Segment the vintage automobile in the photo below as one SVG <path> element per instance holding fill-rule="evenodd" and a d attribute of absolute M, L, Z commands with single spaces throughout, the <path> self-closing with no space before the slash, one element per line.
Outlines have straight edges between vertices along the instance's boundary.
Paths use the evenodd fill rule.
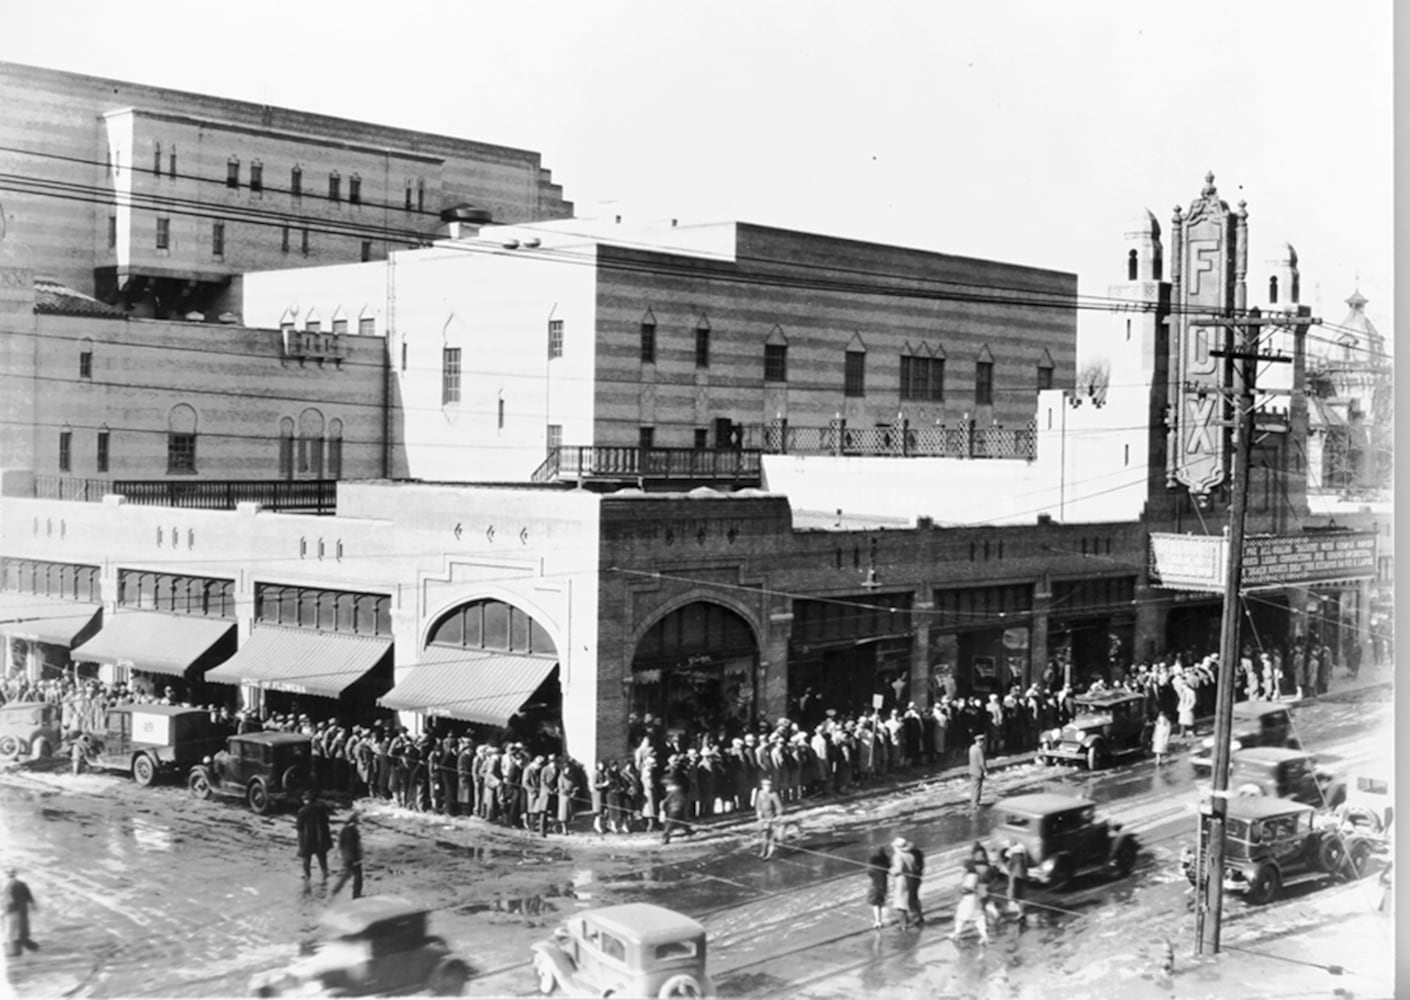
<path fill-rule="evenodd" d="M 540 992 L 547 996 L 559 989 L 567 996 L 696 997 L 713 994 L 713 985 L 706 972 L 706 931 L 699 922 L 669 909 L 648 903 L 632 903 L 577 912 L 547 940 L 534 944 L 532 961 Z"/>
<path fill-rule="evenodd" d="M 1075 716 L 1063 727 L 1050 730 L 1041 736 L 1036 758 L 1039 763 L 1049 764 L 1061 761 L 1083 762 L 1092 771 L 1107 764 L 1114 755 L 1138 752 L 1145 748 L 1146 700 L 1144 695 L 1134 692 L 1113 690 L 1086 694 L 1075 698 Z"/>
<path fill-rule="evenodd" d="M 1313 758 L 1305 752 L 1285 747 L 1265 746 L 1238 750 L 1231 755 L 1228 788 L 1237 796 L 1265 796 L 1291 799 L 1321 809 L 1336 809 L 1346 798 L 1345 782 L 1318 768 Z"/>
<path fill-rule="evenodd" d="M 1124 878 L 1134 867 L 1139 848 L 1135 835 L 1121 830 L 1121 825 L 1097 818 L 1095 802 L 1080 797 L 1058 793 L 1033 793 L 1002 799 L 992 808 L 995 821 L 994 833 L 1000 850 L 1013 840 L 1022 845 L 1029 857 L 1029 880 L 1060 890 L 1078 871 L 1098 869 L 1112 871 Z"/>
<path fill-rule="evenodd" d="M 305 734 L 281 732 L 258 732 L 226 737 L 226 748 L 189 770 L 188 787 L 192 795 L 201 799 L 208 799 L 217 794 L 229 797 L 243 797 L 254 813 L 265 814 L 277 803 L 297 797 L 311 786 L 311 737 Z"/>
<path fill-rule="evenodd" d="M 62 708 L 58 703 L 36 702 L 14 702 L 0 706 L 0 760 L 13 760 L 26 755 L 34 759 L 46 757 L 59 750 L 63 742 L 62 721 Z"/>
<path fill-rule="evenodd" d="M 1358 871 L 1352 855 L 1363 856 L 1366 849 L 1357 836 L 1348 836 L 1323 823 L 1311 805 L 1282 798 L 1260 796 L 1228 798 L 1224 846 L 1224 889 L 1243 895 L 1249 903 L 1261 905 L 1275 899 L 1284 885 L 1313 878 L 1354 877 L 1364 872 L 1364 862 Z M 1181 868 L 1192 885 L 1205 867 L 1208 825 L 1202 823 L 1200 851 L 1186 845 L 1181 854 Z"/>
<path fill-rule="evenodd" d="M 261 997 L 307 995 L 349 996 L 386 995 L 428 991 L 437 995 L 460 995 L 473 970 L 466 962 L 454 955 L 441 937 L 429 934 L 426 907 L 395 897 L 364 897 L 331 906 L 319 920 L 324 940 L 303 949 L 305 953 L 283 970 L 258 974 L 251 985 L 253 994 Z"/>
<path fill-rule="evenodd" d="M 1350 774 L 1346 783 L 1346 795 L 1338 810 L 1338 818 L 1342 823 L 1375 836 L 1388 835 L 1394 817 L 1393 798 L 1393 785 L 1387 774 L 1374 772 Z"/>
<path fill-rule="evenodd" d="M 1234 702 L 1232 711 L 1231 750 L 1261 746 L 1288 747 L 1300 750 L 1300 744 L 1294 734 L 1291 715 L 1287 706 L 1278 702 L 1251 701 Z M 1214 740 L 1212 736 L 1204 739 L 1199 749 L 1189 759 L 1195 770 L 1209 770 L 1212 766 Z"/>
<path fill-rule="evenodd" d="M 209 710 L 158 704 L 120 704 L 107 709 L 104 730 L 90 733 L 87 762 L 92 768 L 128 772 L 140 786 L 149 786 L 161 776 L 184 773 L 223 746 L 223 732 L 211 721 Z"/>

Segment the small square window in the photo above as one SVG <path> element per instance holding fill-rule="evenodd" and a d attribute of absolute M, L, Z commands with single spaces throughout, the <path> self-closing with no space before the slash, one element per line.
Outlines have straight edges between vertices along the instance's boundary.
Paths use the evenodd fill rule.
<path fill-rule="evenodd" d="M 345 335 L 348 331 L 348 320 L 341 318 L 332 320 L 332 327 L 331 332 L 335 335 Z"/>
<path fill-rule="evenodd" d="M 358 323 L 358 335 L 371 336 L 375 335 L 375 318 L 371 317 L 360 317 Z"/>
<path fill-rule="evenodd" d="M 79 362 L 79 377 L 85 379 L 92 379 L 92 370 L 93 352 L 90 350 L 85 350 L 80 353 Z"/>
<path fill-rule="evenodd" d="M 548 322 L 548 355 L 550 359 L 563 357 L 564 344 L 564 320 L 555 319 Z"/>
<path fill-rule="evenodd" d="M 250 176 L 249 187 L 251 192 L 256 193 L 262 192 L 263 185 L 262 180 L 262 164 L 258 161 L 251 163 L 250 170 Z"/>
<path fill-rule="evenodd" d="M 226 187 L 233 189 L 238 189 L 240 185 L 240 170 L 239 159 L 232 158 L 228 161 L 227 170 Z"/>
<path fill-rule="evenodd" d="M 769 382 L 787 382 L 787 346 L 769 344 L 765 346 L 764 361 L 764 381 Z"/>
<path fill-rule="evenodd" d="M 72 431 L 61 431 L 59 437 L 59 454 L 58 459 L 60 471 L 65 472 L 71 471 L 71 455 Z"/>
<path fill-rule="evenodd" d="M 168 250 L 170 247 L 170 219 L 165 217 L 159 217 L 156 221 L 156 232 L 155 243 L 156 249 L 163 250 Z"/>

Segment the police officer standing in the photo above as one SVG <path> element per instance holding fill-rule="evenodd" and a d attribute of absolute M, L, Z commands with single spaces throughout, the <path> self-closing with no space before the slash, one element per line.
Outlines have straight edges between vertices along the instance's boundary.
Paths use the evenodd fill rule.
<path fill-rule="evenodd" d="M 352 883 L 352 899 L 361 898 L 363 883 L 363 854 L 358 811 L 354 809 L 339 834 L 338 847 L 342 862 L 342 869 L 337 880 L 329 894 L 330 899 L 336 895 L 350 879 Z"/>

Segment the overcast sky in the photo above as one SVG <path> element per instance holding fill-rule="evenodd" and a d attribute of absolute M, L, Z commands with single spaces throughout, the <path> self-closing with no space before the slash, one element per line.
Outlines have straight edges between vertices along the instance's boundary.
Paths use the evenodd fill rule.
<path fill-rule="evenodd" d="M 535 149 L 581 215 L 732 219 L 1077 272 L 1082 293 L 1099 295 L 1123 275 L 1122 236 L 1134 215 L 1149 207 L 1167 232 L 1172 207 L 1195 199 L 1208 169 L 1226 201 L 1248 200 L 1251 282 L 1286 241 L 1300 253 L 1304 301 L 1330 323 L 1345 318 L 1344 300 L 1358 283 L 1382 332 L 1389 332 L 1393 313 L 1392 33 L 1390 0 L 1243 0 L 1239 2 L 1096 0 L 842 2 L 775 0 L 683 4 L 647 0 L 503 2 L 302 3 L 249 0 L 226 4 L 147 0 L 123 3 L 23 0 L 7 9 L 0 58 Z"/>

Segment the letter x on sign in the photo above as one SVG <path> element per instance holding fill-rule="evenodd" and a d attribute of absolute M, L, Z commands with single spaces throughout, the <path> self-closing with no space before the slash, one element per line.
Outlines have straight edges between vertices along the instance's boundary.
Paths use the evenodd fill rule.
<path fill-rule="evenodd" d="M 1215 401 L 1215 396 L 1186 398 L 1188 436 L 1186 440 L 1186 452 L 1190 454 L 1211 453 L 1215 452 L 1215 441 L 1212 433 Z"/>

